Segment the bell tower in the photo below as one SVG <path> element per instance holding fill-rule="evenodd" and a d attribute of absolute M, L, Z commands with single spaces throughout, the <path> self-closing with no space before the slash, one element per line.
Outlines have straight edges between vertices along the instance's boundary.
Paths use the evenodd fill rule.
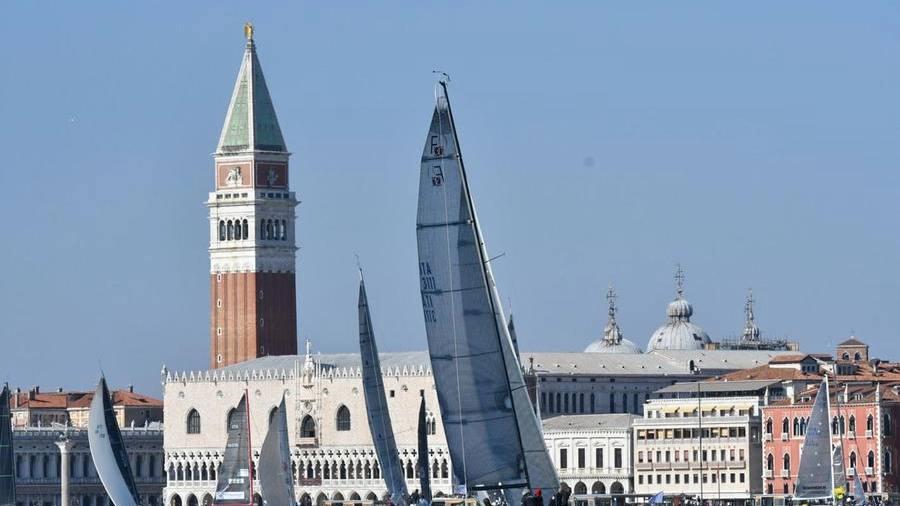
<path fill-rule="evenodd" d="M 211 311 L 210 358 L 211 368 L 218 368 L 268 355 L 297 354 L 297 323 L 295 267 L 295 208 L 299 203 L 289 185 L 289 156 L 256 52 L 252 25 L 245 25 L 246 48 L 215 154 L 215 191 L 209 193 L 210 255 L 210 295 Z"/>

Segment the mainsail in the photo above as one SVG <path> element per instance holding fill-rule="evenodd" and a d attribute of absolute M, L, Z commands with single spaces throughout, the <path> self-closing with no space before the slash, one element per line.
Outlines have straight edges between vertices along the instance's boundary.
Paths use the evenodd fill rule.
<path fill-rule="evenodd" d="M 287 421 L 284 394 L 280 403 L 273 414 L 267 433 L 260 451 L 258 473 L 263 502 L 268 505 L 277 506 L 296 506 L 294 491 L 290 449 L 288 438 Z"/>
<path fill-rule="evenodd" d="M 105 378 L 102 375 L 90 406 L 88 418 L 88 439 L 91 456 L 98 475 L 112 502 L 117 506 L 137 506 L 140 502 L 126 450 L 111 401 Z"/>
<path fill-rule="evenodd" d="M 832 441 L 828 399 L 828 384 L 826 376 L 823 380 L 816 395 L 812 408 L 801 453 L 795 492 L 795 499 L 827 499 L 833 497 L 834 487 L 834 481 L 832 459 Z"/>
<path fill-rule="evenodd" d="M 402 465 L 400 461 L 387 404 L 379 358 L 374 336 L 364 283 L 361 277 L 360 282 L 358 305 L 359 327 L 359 335 L 364 391 L 369 426 L 374 444 L 378 461 L 382 469 L 382 475 L 394 505 L 407 506 L 409 498 Z"/>
<path fill-rule="evenodd" d="M 13 437 L 10 410 L 10 392 L 8 386 L 4 384 L 0 398 L 0 506 L 11 506 L 16 504 L 16 490 L 15 486 Z"/>
<path fill-rule="evenodd" d="M 431 360 L 444 427 L 453 464 L 454 474 L 469 491 L 530 488 L 558 489 L 558 481 L 540 432 L 505 321 L 467 182 L 445 84 L 441 82 L 443 94 L 438 97 L 421 161 L 417 232 L 422 303 Z"/>
<path fill-rule="evenodd" d="M 833 444 L 832 453 L 832 471 L 834 479 L 834 485 L 833 483 L 835 497 L 839 499 L 843 498 L 847 491 L 847 486 L 845 477 L 846 473 L 844 464 L 842 444 L 843 443 L 837 442 Z"/>
<path fill-rule="evenodd" d="M 420 479 L 421 497 L 428 506 L 432 503 L 432 495 L 430 483 L 431 472 L 429 460 L 428 443 L 427 437 L 429 432 L 426 417 L 425 399 L 423 395 L 420 403 L 418 423 L 418 456 L 417 467 Z"/>
<path fill-rule="evenodd" d="M 249 411 L 247 405 L 247 396 L 246 391 L 235 409 L 231 411 L 228 421 L 228 435 L 223 462 L 220 467 L 213 504 L 235 506 L 253 506 L 253 484 L 250 471 L 251 461 L 249 427 Z"/>

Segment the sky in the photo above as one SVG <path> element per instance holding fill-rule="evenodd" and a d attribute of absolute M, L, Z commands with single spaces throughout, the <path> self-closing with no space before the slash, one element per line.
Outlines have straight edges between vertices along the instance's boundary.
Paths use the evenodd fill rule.
<path fill-rule="evenodd" d="M 209 366 L 209 237 L 206 200 L 214 181 L 212 159 L 244 50 L 243 23 L 252 20 L 260 62 L 290 151 L 292 188 L 302 202 L 297 209 L 298 339 L 322 353 L 358 351 L 356 257 L 363 264 L 377 341 L 382 352 L 426 349 L 416 262 L 415 221 L 419 163 L 434 104 L 437 68 L 451 74 L 450 93 L 470 183 L 489 252 L 505 308 L 514 312 L 520 347 L 527 351 L 579 351 L 603 335 L 608 285 L 618 291 L 618 322 L 624 336 L 644 348 L 675 295 L 675 265 L 685 269 L 684 295 L 694 306 L 693 320 L 715 340 L 740 337 L 748 288 L 752 288 L 763 337 L 798 341 L 804 351 L 833 353 L 836 344 L 855 334 L 882 360 L 900 360 L 897 309 L 900 305 L 900 197 L 900 3 L 756 2 L 420 2 L 18 2 L 5 4 L 0 19 L 5 49 L 0 84 L 4 231 L 0 259 L 6 270 L 0 289 L 0 378 L 12 386 L 92 390 L 102 369 L 111 384 L 161 398 L 160 370 L 201 371 Z"/>

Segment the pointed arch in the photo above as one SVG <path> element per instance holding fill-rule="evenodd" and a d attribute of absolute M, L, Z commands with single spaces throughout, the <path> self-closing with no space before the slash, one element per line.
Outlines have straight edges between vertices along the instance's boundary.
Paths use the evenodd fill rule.
<path fill-rule="evenodd" d="M 336 413 L 336 431 L 351 431 L 351 417 L 349 408 L 345 405 L 341 405 L 338 409 Z"/>
<path fill-rule="evenodd" d="M 201 418 L 199 413 L 196 409 L 192 408 L 188 412 L 186 420 L 186 430 L 187 434 L 201 434 Z"/>
<path fill-rule="evenodd" d="M 316 438 L 316 425 L 315 421 L 311 415 L 307 415 L 302 418 L 301 424 L 301 438 Z"/>

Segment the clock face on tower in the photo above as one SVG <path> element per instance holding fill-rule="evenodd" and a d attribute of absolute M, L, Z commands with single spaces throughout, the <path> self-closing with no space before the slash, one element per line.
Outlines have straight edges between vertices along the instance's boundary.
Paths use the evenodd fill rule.
<path fill-rule="evenodd" d="M 256 173 L 256 187 L 287 188 L 288 184 L 287 177 L 287 168 L 285 164 L 262 163 L 258 163 Z"/>

